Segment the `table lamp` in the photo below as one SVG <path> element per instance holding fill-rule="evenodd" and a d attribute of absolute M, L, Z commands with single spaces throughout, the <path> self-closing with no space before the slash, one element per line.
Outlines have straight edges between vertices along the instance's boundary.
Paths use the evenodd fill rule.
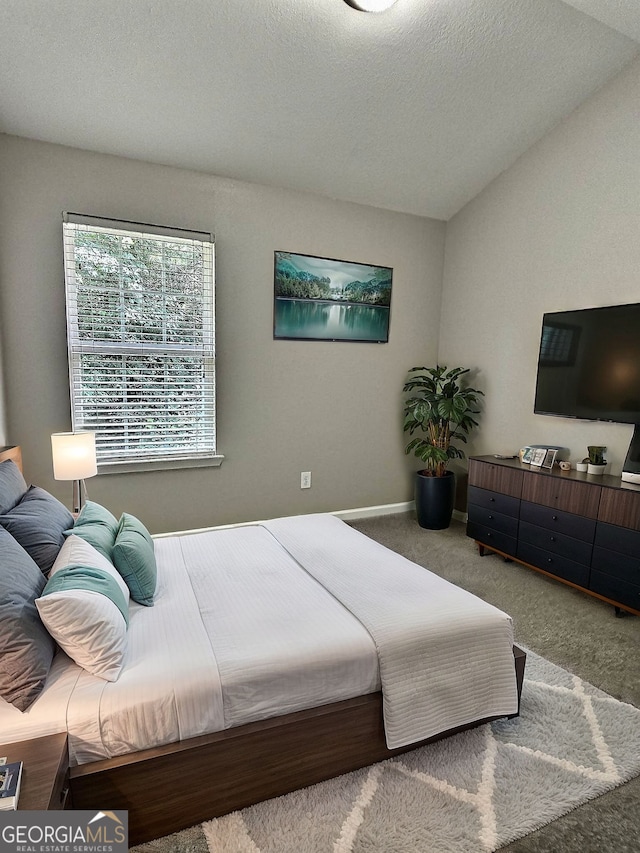
<path fill-rule="evenodd" d="M 97 474 L 97 467 L 94 432 L 69 432 L 51 434 L 54 480 L 73 480 L 73 512 L 78 515 L 87 496 L 84 480 Z"/>

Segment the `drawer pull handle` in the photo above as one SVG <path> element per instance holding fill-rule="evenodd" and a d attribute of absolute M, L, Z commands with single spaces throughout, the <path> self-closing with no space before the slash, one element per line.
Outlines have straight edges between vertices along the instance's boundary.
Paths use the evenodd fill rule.
<path fill-rule="evenodd" d="M 559 520 L 558 519 L 558 518 L 555 514 L 553 517 L 552 515 L 552 520 L 555 521 Z"/>
<path fill-rule="evenodd" d="M 495 498 L 491 497 L 489 498 L 489 502 L 495 502 Z"/>
<path fill-rule="evenodd" d="M 552 563 L 553 561 L 554 560 L 550 557 L 548 558 L 547 559 L 547 563 Z"/>
<path fill-rule="evenodd" d="M 550 539 L 551 542 L 555 542 L 556 540 L 557 539 L 553 536 L 551 536 Z"/>
<path fill-rule="evenodd" d="M 495 519 L 494 518 L 494 516 L 490 514 L 489 513 L 488 518 L 491 520 Z"/>

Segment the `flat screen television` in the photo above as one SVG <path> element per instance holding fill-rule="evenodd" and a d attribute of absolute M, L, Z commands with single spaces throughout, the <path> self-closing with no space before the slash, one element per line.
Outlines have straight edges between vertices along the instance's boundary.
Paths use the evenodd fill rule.
<path fill-rule="evenodd" d="M 538 365 L 534 413 L 632 424 L 637 425 L 623 471 L 640 474 L 640 303 L 548 313 L 543 316 Z"/>

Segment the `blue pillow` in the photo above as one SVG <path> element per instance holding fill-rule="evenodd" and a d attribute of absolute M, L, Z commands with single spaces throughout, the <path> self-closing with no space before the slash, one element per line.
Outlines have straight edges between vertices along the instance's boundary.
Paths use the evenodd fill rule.
<path fill-rule="evenodd" d="M 157 566 L 155 557 L 153 540 L 143 523 L 130 514 L 124 513 L 121 517 L 115 542 L 112 549 L 111 558 L 116 568 L 121 575 L 128 587 L 133 600 L 146 606 L 152 606 L 157 582 Z"/>
<path fill-rule="evenodd" d="M 118 521 L 108 509 L 93 501 L 86 501 L 72 528 L 65 531 L 65 536 L 76 535 L 83 539 L 90 544 L 104 556 L 111 561 L 111 551 L 115 541 L 118 528 Z"/>
<path fill-rule="evenodd" d="M 30 486 L 18 504 L 9 511 L 0 515 L 0 524 L 11 534 L 33 559 L 44 574 L 48 574 L 65 539 L 64 532 L 73 522 L 72 514 L 57 498 L 38 486 Z"/>
<path fill-rule="evenodd" d="M 21 499 L 26 492 L 28 487 L 20 470 L 16 464 L 10 459 L 0 463 L 0 514 L 6 513 L 18 504 Z"/>
<path fill-rule="evenodd" d="M 56 645 L 42 623 L 36 608 L 35 599 L 41 594 L 46 582 L 42 573 L 34 561 L 8 532 L 0 527 L 0 696 L 21 711 L 27 710 L 43 689 L 52 661 Z"/>

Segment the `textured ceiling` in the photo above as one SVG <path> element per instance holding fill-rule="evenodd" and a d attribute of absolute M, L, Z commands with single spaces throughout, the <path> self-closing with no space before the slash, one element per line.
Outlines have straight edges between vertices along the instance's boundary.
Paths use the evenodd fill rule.
<path fill-rule="evenodd" d="M 399 0 L 388 12 L 365 15 L 340 0 L 0 0 L 0 132 L 268 184 L 312 191 L 333 197 L 447 220 L 537 140 L 637 55 L 640 38 L 640 0 Z"/>

